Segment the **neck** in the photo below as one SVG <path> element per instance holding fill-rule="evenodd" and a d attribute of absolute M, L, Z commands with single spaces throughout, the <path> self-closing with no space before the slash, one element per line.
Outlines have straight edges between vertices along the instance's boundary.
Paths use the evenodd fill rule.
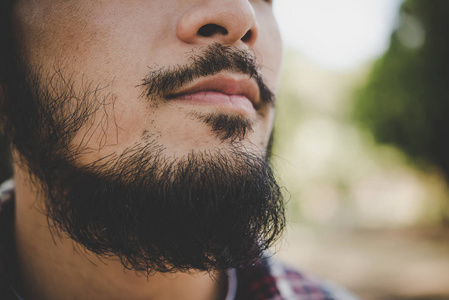
<path fill-rule="evenodd" d="M 158 273 L 149 276 L 135 271 L 125 269 L 118 259 L 110 258 L 100 258 L 87 251 L 67 237 L 52 234 L 48 226 L 47 217 L 41 212 L 41 201 L 37 196 L 37 190 L 30 184 L 27 173 L 16 166 L 15 171 L 16 195 L 15 241 L 17 257 L 18 288 L 25 298 L 50 300 L 55 299 L 106 299 L 111 300 L 125 299 L 166 300 L 170 299 L 189 300 L 200 300 L 223 299 L 226 292 L 226 275 L 218 272 L 209 274 L 204 272 L 200 272 L 165 274 Z"/>

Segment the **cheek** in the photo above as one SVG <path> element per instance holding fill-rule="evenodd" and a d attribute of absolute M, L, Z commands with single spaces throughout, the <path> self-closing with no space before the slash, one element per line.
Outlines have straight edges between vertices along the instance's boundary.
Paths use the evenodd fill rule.
<path fill-rule="evenodd" d="M 41 3 L 41 1 L 19 1 L 15 9 L 14 28 L 16 33 L 17 42 L 25 57 L 32 66 L 49 68 L 54 67 L 55 61 L 68 63 L 72 64 L 77 62 L 80 55 L 86 47 L 86 43 L 90 40 L 93 35 L 91 31 L 91 27 L 87 26 L 86 15 L 81 11 L 79 7 L 70 7 L 69 1 L 63 3 Z"/>
<path fill-rule="evenodd" d="M 109 80 L 121 74 L 123 78 L 131 78 L 146 72 L 147 68 L 148 56 L 154 54 L 152 47 L 157 44 L 164 48 L 164 43 L 155 43 L 159 35 L 168 36 L 167 31 L 169 20 L 163 23 L 158 15 L 150 17 L 142 15 L 143 9 L 136 11 L 138 5 L 124 5 L 122 1 L 111 0 L 106 6 L 99 1 L 72 0 L 60 1 L 29 1 L 19 0 L 15 10 L 15 27 L 18 46 L 24 51 L 24 57 L 31 66 L 42 68 L 50 73 L 56 68 L 64 68 L 66 73 L 83 74 L 89 79 L 99 81 L 104 79 Z M 145 9 L 147 11 L 152 9 L 150 2 Z"/>

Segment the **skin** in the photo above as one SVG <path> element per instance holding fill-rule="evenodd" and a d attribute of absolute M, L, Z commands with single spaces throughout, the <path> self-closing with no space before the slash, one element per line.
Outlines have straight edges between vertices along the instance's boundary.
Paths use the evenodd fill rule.
<path fill-rule="evenodd" d="M 208 126 L 189 117 L 190 112 L 220 112 L 240 115 L 253 121 L 254 129 L 242 142 L 249 152 L 263 152 L 267 145 L 273 124 L 274 108 L 266 104 L 253 111 L 210 105 L 188 105 L 178 101 L 156 105 L 141 97 L 142 89 L 137 87 L 153 67 L 187 65 L 189 55 L 213 43 L 229 45 L 254 53 L 266 84 L 275 91 L 278 85 L 281 51 L 279 33 L 273 16 L 271 3 L 261 0 L 135 0 L 131 1 L 117 0 L 106 1 L 96 0 L 19 0 L 13 14 L 16 41 L 28 64 L 48 74 L 54 73 L 55 66 L 61 67 L 64 74 L 72 77 L 75 89 L 79 89 L 88 81 L 104 88 L 99 92 L 105 100 L 113 100 L 114 105 L 109 104 L 95 116 L 94 125 L 82 127 L 72 141 L 73 145 L 82 145 L 92 150 L 79 156 L 76 162 L 82 165 L 114 153 L 119 153 L 141 140 L 144 131 L 158 133 L 158 139 L 165 147 L 165 154 L 175 159 L 195 150 L 210 150 L 229 147 L 229 142 L 218 139 Z M 228 282 L 222 273 L 197 273 L 156 274 L 148 278 L 133 271 L 124 271 L 122 264 L 113 258 L 100 259 L 76 245 L 70 239 L 63 237 L 54 240 L 48 226 L 46 216 L 40 212 L 36 189 L 30 184 L 27 172 L 15 164 L 16 194 L 16 243 L 19 266 L 20 293 L 33 299 L 222 299 Z M 208 37 L 198 33 L 201 27 L 208 24 L 216 24 L 226 29 L 227 33 L 218 32 Z M 223 73 L 227 79 L 251 80 L 239 74 Z"/>

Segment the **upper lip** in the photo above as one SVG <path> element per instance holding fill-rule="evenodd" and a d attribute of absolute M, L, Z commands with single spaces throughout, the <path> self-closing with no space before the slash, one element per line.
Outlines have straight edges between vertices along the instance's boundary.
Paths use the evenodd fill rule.
<path fill-rule="evenodd" d="M 257 109 L 260 104 L 260 90 L 255 80 L 242 74 L 226 73 L 221 73 L 216 75 L 205 77 L 195 80 L 184 87 L 169 93 L 166 97 L 170 99 L 185 95 L 201 92 L 219 92 L 228 95 L 242 95 L 249 99 L 255 108 Z"/>

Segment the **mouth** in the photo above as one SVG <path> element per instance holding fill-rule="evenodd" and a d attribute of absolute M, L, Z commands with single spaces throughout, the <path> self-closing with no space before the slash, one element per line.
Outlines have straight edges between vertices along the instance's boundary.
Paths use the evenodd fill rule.
<path fill-rule="evenodd" d="M 208 106 L 227 108 L 248 113 L 252 113 L 259 109 L 261 105 L 260 95 L 260 91 L 255 80 L 247 76 L 233 73 L 225 73 L 199 79 L 180 89 L 166 95 L 165 98 L 171 101 L 175 101 L 184 104 Z"/>

